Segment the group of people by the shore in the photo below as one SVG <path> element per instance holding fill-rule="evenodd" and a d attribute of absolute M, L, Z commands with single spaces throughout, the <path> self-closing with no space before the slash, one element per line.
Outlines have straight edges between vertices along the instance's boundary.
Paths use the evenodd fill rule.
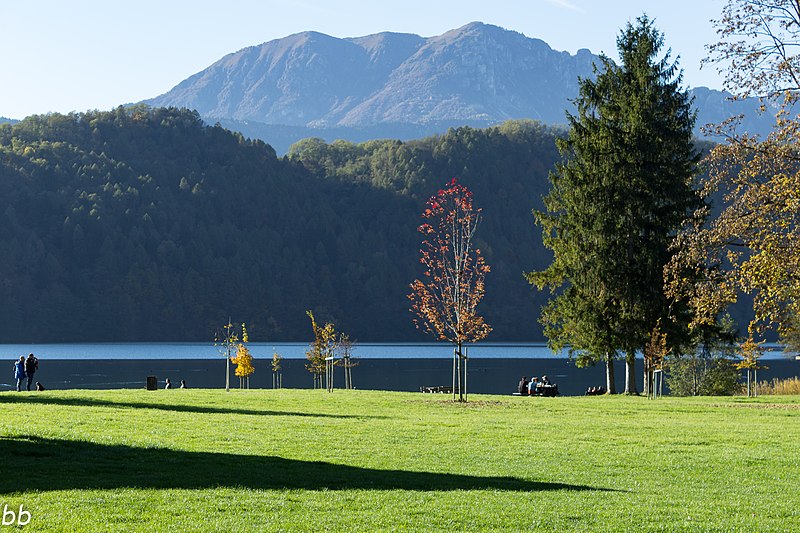
<path fill-rule="evenodd" d="M 518 394 L 526 396 L 554 396 L 558 395 L 558 389 L 557 385 L 551 382 L 545 374 L 541 378 L 533 377 L 529 380 L 527 376 L 523 376 L 518 385 Z"/>
<path fill-rule="evenodd" d="M 30 392 L 35 382 L 35 390 L 40 391 L 45 391 L 44 386 L 38 381 L 34 381 L 34 377 L 39 367 L 39 359 L 31 352 L 27 357 L 21 356 L 13 363 L 14 378 L 16 382 L 16 391 L 21 392 L 23 387 Z M 179 389 L 186 389 L 187 385 L 185 380 L 180 379 Z M 172 384 L 168 377 L 165 382 L 165 389 L 172 389 Z"/>
<path fill-rule="evenodd" d="M 21 392 L 22 386 L 26 381 L 26 390 L 30 391 L 34 381 L 34 374 L 38 371 L 39 361 L 32 352 L 27 357 L 21 356 L 14 364 L 14 378 L 16 381 L 16 388 L 17 392 Z M 45 389 L 40 382 L 35 381 L 36 391 L 42 391 Z"/>
<path fill-rule="evenodd" d="M 172 387 L 172 383 L 170 379 L 166 377 L 165 384 L 165 389 L 171 389 Z M 179 389 L 183 389 L 187 388 L 186 381 L 182 379 L 181 378 Z"/>

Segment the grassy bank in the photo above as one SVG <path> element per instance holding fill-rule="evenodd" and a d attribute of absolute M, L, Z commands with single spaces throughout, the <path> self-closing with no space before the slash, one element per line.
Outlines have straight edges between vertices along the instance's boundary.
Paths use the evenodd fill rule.
<path fill-rule="evenodd" d="M 0 504 L 31 511 L 32 521 L 24 530 L 103 531 L 409 530 L 674 531 L 790 531 L 800 523 L 800 449 L 800 399 L 794 397 L 665 399 L 656 401 L 630 397 L 538 398 L 476 396 L 466 405 L 452 404 L 440 395 L 362 391 L 326 392 L 306 390 L 256 391 L 179 390 L 131 391 L 71 391 L 0 395 Z"/>

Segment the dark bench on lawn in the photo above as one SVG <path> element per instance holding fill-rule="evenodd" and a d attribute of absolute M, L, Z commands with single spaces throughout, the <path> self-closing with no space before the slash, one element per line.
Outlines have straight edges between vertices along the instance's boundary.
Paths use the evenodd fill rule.
<path fill-rule="evenodd" d="M 453 394 L 453 386 L 420 386 L 420 392 L 425 393 L 432 393 Z"/>
<path fill-rule="evenodd" d="M 533 392 L 531 394 L 525 393 L 514 392 L 513 395 L 527 396 L 531 396 L 552 397 L 559 396 L 558 387 L 555 383 L 551 385 L 542 385 L 535 387 Z"/>

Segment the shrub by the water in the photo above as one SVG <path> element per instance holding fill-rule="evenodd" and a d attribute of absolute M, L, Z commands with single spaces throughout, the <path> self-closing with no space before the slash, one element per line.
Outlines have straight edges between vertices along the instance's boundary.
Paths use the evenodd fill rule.
<path fill-rule="evenodd" d="M 677 358 L 671 358 L 668 362 L 668 372 L 666 381 L 671 394 L 678 396 L 713 396 L 732 395 L 739 391 L 739 374 L 730 358 L 723 355 L 715 355 L 710 357 L 694 356 L 685 356 Z"/>
<path fill-rule="evenodd" d="M 759 381 L 757 387 L 758 394 L 769 395 L 800 395 L 800 378 L 796 377 L 784 379 L 776 378 L 770 381 Z"/>

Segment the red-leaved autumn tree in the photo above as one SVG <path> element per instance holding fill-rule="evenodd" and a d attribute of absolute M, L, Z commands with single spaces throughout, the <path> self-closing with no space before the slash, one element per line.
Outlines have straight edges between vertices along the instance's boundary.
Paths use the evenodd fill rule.
<path fill-rule="evenodd" d="M 473 207 L 473 194 L 454 178 L 445 189 L 439 191 L 427 201 L 422 217 L 425 221 L 418 229 L 423 235 L 420 261 L 424 266 L 423 280 L 416 279 L 411 285 L 411 310 L 416 316 L 414 322 L 417 327 L 455 345 L 455 353 L 453 365 L 453 393 L 458 392 L 460 401 L 464 401 L 465 364 L 462 377 L 463 344 L 483 340 L 492 329 L 477 312 L 477 307 L 485 293 L 484 277 L 490 270 L 473 240 L 480 221 L 481 210 Z"/>

